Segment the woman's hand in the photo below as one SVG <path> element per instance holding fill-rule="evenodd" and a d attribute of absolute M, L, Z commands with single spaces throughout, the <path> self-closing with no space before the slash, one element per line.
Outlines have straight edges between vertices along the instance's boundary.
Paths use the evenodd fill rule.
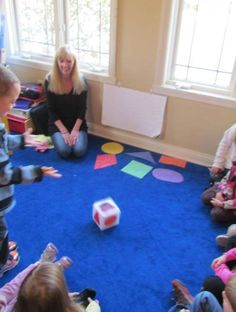
<path fill-rule="evenodd" d="M 48 176 L 54 178 L 61 178 L 62 176 L 59 172 L 58 174 L 58 170 L 57 170 L 52 167 L 48 167 L 44 166 L 42 167 L 41 168 L 41 169 L 43 173 L 44 176 Z"/>
<path fill-rule="evenodd" d="M 79 131 L 74 129 L 71 131 L 70 138 L 71 145 L 74 145 L 78 139 L 79 137 Z"/>
<path fill-rule="evenodd" d="M 70 134 L 69 132 L 64 132 L 66 133 L 62 133 L 62 135 L 66 144 L 68 144 L 70 147 L 71 145 L 70 141 L 71 143 Z"/>

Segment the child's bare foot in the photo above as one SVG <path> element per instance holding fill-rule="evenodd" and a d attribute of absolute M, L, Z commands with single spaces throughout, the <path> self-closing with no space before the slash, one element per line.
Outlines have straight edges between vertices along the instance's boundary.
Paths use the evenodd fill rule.
<path fill-rule="evenodd" d="M 56 256 L 58 252 L 58 250 L 56 246 L 52 243 L 48 243 L 41 256 L 39 261 L 42 262 L 54 262 L 56 260 Z"/>
<path fill-rule="evenodd" d="M 63 267 L 65 269 L 69 268 L 73 263 L 72 259 L 68 258 L 70 257 L 64 256 L 57 261 L 54 263 L 56 264 Z"/>

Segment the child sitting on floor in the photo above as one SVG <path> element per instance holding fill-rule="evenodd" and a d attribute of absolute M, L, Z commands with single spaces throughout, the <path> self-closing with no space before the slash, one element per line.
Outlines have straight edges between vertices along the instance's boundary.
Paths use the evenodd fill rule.
<path fill-rule="evenodd" d="M 202 195 L 202 199 L 203 203 L 211 206 L 212 207 L 211 211 L 211 215 L 214 220 L 220 222 L 233 222 L 236 218 L 236 158 L 234 158 L 232 162 L 232 166 L 225 179 L 220 182 L 219 184 L 215 185 L 204 191 Z"/>
<path fill-rule="evenodd" d="M 229 267 L 227 264 L 227 262 L 234 260 L 236 260 L 236 248 L 232 248 L 219 257 L 213 260 L 212 264 L 212 268 L 215 272 L 215 273 L 224 283 L 228 283 L 227 282 L 231 277 L 236 275 L 236 264 L 230 268 Z"/>
<path fill-rule="evenodd" d="M 58 250 L 52 243 L 48 243 L 39 260 L 35 263 L 30 265 L 12 280 L 1 288 L 0 289 L 0 312 L 15 311 L 30 312 L 37 311 L 39 312 L 44 311 L 71 312 L 73 311 L 80 312 L 84 311 L 91 312 L 99 312 L 100 308 L 97 302 L 89 298 L 89 304 L 85 310 L 83 308 L 80 304 L 75 304 L 72 300 L 75 296 L 82 303 L 85 298 L 84 294 L 95 296 L 95 291 L 91 289 L 86 289 L 80 293 L 68 293 L 63 271 L 72 264 L 72 260 L 65 256 L 55 262 Z"/>

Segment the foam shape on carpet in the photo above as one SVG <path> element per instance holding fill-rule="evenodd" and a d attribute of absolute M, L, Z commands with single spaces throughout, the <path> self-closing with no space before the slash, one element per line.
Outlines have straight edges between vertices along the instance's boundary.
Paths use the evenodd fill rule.
<path fill-rule="evenodd" d="M 176 158 L 163 155 L 162 155 L 159 160 L 160 163 L 164 163 L 165 164 L 177 166 L 183 168 L 185 168 L 187 162 L 183 160 Z"/>
<path fill-rule="evenodd" d="M 123 172 L 138 178 L 141 179 L 150 172 L 153 168 L 153 167 L 147 165 L 137 161 L 133 160 L 124 167 L 120 170 Z"/>
<path fill-rule="evenodd" d="M 123 152 L 124 148 L 121 144 L 114 142 L 109 142 L 104 144 L 103 144 L 101 148 L 103 152 L 107 153 L 108 154 L 119 154 Z"/>
<path fill-rule="evenodd" d="M 134 157 L 143 159 L 148 161 L 154 164 L 156 164 L 156 162 L 153 157 L 151 153 L 149 152 L 133 152 L 131 153 L 126 153 L 127 155 L 132 156 Z"/>
<path fill-rule="evenodd" d="M 103 168 L 117 164 L 117 159 L 115 155 L 105 154 L 99 154 L 101 155 L 97 155 L 94 167 L 94 169 L 99 169 Z"/>
<path fill-rule="evenodd" d="M 175 183 L 180 183 L 184 181 L 184 179 L 183 175 L 176 171 L 168 169 L 157 168 L 152 171 L 152 175 L 157 179 L 163 181 Z"/>

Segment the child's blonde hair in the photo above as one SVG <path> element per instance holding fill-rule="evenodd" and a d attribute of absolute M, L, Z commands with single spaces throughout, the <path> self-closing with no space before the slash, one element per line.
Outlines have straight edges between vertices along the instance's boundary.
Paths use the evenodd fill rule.
<path fill-rule="evenodd" d="M 20 82 L 18 78 L 12 71 L 5 67 L 1 65 L 0 66 L 0 96 L 5 96 L 9 94 L 13 84 L 18 83 L 16 84 L 20 84 Z"/>
<path fill-rule="evenodd" d="M 229 302 L 232 307 L 232 310 L 235 311 L 236 311 L 236 276 L 233 276 L 227 283 L 224 290 Z"/>
<path fill-rule="evenodd" d="M 81 312 L 85 310 L 80 306 L 72 302 L 68 294 L 68 291 L 62 268 L 54 263 L 46 262 L 38 265 L 26 278 L 22 284 L 18 294 L 17 300 L 13 311 L 16 312 Z"/>
<path fill-rule="evenodd" d="M 71 77 L 73 85 L 73 92 L 77 94 L 79 94 L 85 89 L 85 85 L 84 81 L 80 78 L 79 65 L 76 53 L 67 45 L 66 45 L 59 48 L 55 55 L 52 68 L 50 73 L 49 74 L 50 78 L 49 79 L 49 90 L 57 94 L 64 94 L 65 92 L 61 74 L 58 65 L 58 60 L 62 58 L 68 57 L 72 59 L 74 62 L 73 68 L 71 73 Z"/>

